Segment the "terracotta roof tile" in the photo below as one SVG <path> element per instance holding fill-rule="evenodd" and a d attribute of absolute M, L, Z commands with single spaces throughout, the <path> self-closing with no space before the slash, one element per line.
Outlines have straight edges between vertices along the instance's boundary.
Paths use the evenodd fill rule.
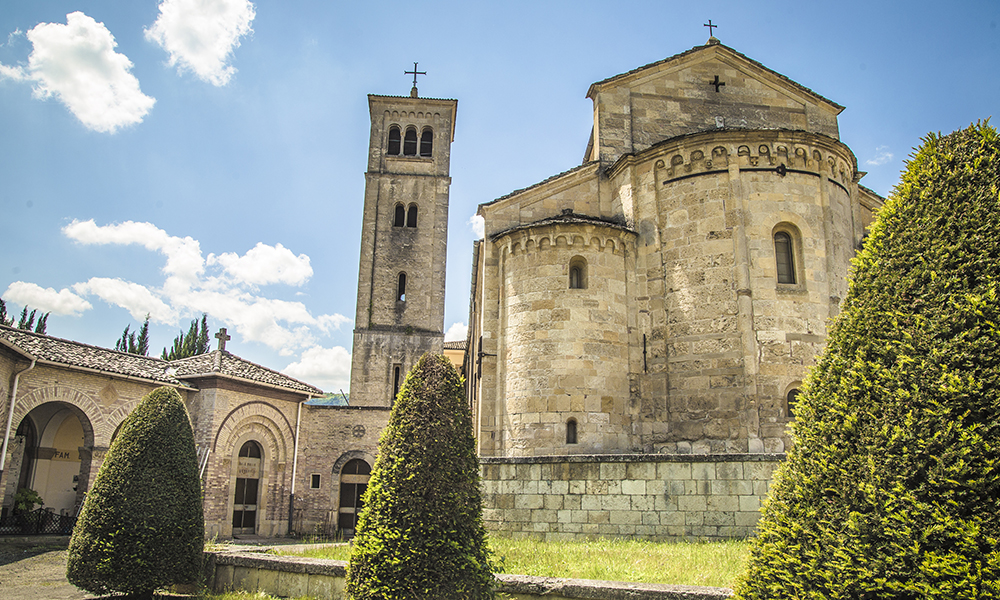
<path fill-rule="evenodd" d="M 230 377 L 312 395 L 322 395 L 323 391 L 316 387 L 305 383 L 278 372 L 241 358 L 225 351 L 216 350 L 207 353 L 175 361 L 170 364 L 176 368 L 176 375 L 179 379 L 184 380 L 199 376 L 219 374 Z"/>

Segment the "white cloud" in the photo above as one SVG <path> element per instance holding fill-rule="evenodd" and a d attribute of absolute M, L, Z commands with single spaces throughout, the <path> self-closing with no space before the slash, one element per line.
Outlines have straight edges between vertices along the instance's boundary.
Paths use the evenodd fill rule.
<path fill-rule="evenodd" d="M 92 308 L 91 304 L 67 289 L 57 291 L 52 288 L 43 288 L 33 283 L 18 281 L 11 283 L 3 295 L 3 299 L 25 306 L 29 306 L 44 312 L 51 312 L 56 315 L 71 316 L 79 316 L 83 312 Z"/>
<path fill-rule="evenodd" d="M 350 382 L 351 354 L 343 347 L 324 348 L 319 346 L 315 346 L 303 351 L 299 361 L 291 364 L 283 370 L 284 374 L 317 386 L 324 390 L 335 391 L 349 388 Z"/>
<path fill-rule="evenodd" d="M 313 274 L 309 257 L 303 254 L 296 256 L 289 250 L 283 247 L 280 243 L 273 247 L 259 242 L 256 246 L 241 257 L 233 253 L 224 253 L 218 256 L 210 254 L 206 261 L 208 265 L 219 264 L 232 277 L 239 282 L 254 285 L 281 283 L 296 286 L 305 284 Z"/>
<path fill-rule="evenodd" d="M 75 241 L 89 245 L 116 244 L 120 245 L 139 244 L 149 250 L 158 251 L 167 256 L 167 262 L 163 269 L 164 273 L 175 277 L 188 284 L 194 283 L 204 271 L 204 261 L 202 257 L 199 242 L 189 237 L 183 238 L 172 236 L 148 222 L 137 223 L 130 221 L 114 225 L 98 226 L 92 219 L 87 221 L 74 221 L 62 229 L 63 234 Z"/>
<path fill-rule="evenodd" d="M 879 166 L 890 162 L 894 157 L 893 153 L 889 152 L 889 147 L 884 145 L 876 148 L 875 151 L 876 154 L 874 158 L 865 161 L 866 164 L 872 166 Z"/>
<path fill-rule="evenodd" d="M 467 338 L 468 328 L 466 324 L 458 322 L 451 325 L 445 333 L 444 341 L 463 341 Z"/>
<path fill-rule="evenodd" d="M 473 231 L 479 239 L 483 239 L 485 234 L 485 222 L 483 217 L 479 215 L 473 215 L 468 221 L 468 223 L 471 227 Z"/>
<path fill-rule="evenodd" d="M 86 282 L 74 284 L 73 288 L 77 293 L 85 295 L 92 294 L 109 303 L 126 309 L 134 319 L 142 321 L 148 313 L 153 322 L 168 323 L 175 322 L 178 317 L 177 313 L 145 286 L 119 279 L 102 278 L 94 277 Z"/>
<path fill-rule="evenodd" d="M 191 70 L 199 79 L 217 86 L 225 86 L 237 70 L 228 63 L 235 48 L 240 47 L 240 38 L 252 32 L 251 24 L 255 16 L 255 6 L 248 0 L 162 0 L 159 6 L 160 14 L 151 28 L 145 30 L 147 39 L 160 45 L 169 55 L 169 66 L 178 66 L 178 71 Z"/>
<path fill-rule="evenodd" d="M 116 43 L 114 37 L 104 25 L 81 12 L 67 14 L 67 24 L 53 23 L 40 23 L 26 33 L 33 46 L 26 68 L 0 65 L 0 77 L 23 81 L 31 81 L 34 85 L 33 94 L 39 98 L 57 97 L 87 128 L 100 132 L 113 133 L 121 127 L 140 123 L 155 103 L 155 99 L 142 93 L 138 81 L 130 72 L 133 63 L 124 55 L 115 52 Z"/>

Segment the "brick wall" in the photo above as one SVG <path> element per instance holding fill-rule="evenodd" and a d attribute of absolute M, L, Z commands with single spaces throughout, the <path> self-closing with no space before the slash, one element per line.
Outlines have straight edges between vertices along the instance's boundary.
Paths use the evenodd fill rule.
<path fill-rule="evenodd" d="M 488 529 L 516 536 L 528 536 L 551 540 L 572 540 L 594 536 L 611 537 L 624 536 L 659 540 L 744 538 L 752 535 L 773 474 L 784 454 L 719 454 L 715 455 L 586 455 L 481 459 L 485 523 Z"/>

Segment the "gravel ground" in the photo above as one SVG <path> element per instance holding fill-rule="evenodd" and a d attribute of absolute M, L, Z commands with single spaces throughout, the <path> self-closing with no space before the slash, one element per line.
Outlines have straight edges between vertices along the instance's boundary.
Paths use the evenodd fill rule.
<path fill-rule="evenodd" d="M 95 598 L 96 597 L 77 588 L 69 583 L 66 578 L 66 561 L 69 536 L 20 537 L 16 536 L 2 536 L 0 540 L 0 595 L 5 600 L 74 600 Z"/>

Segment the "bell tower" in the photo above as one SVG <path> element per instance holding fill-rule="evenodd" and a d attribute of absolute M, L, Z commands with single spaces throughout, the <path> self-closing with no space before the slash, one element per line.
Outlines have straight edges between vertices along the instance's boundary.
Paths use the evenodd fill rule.
<path fill-rule="evenodd" d="M 351 404 L 359 406 L 390 406 L 408 371 L 424 352 L 443 353 L 446 254 L 450 176 L 450 147 L 454 137 L 457 100 L 418 98 L 415 85 L 409 97 L 369 95 L 371 130 L 365 197 L 351 375 Z"/>

